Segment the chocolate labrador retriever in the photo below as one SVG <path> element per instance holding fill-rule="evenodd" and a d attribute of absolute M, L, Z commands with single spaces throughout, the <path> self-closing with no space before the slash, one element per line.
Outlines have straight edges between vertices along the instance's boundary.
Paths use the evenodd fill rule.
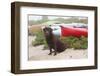
<path fill-rule="evenodd" d="M 52 48 L 54 51 L 54 55 L 55 55 L 60 52 L 64 51 L 66 49 L 66 45 L 65 44 L 60 41 L 62 40 L 58 40 L 60 39 L 53 35 L 55 34 L 52 33 L 52 29 L 50 27 L 47 27 L 43 28 L 43 29 L 46 41 L 50 50 L 50 53 L 47 55 L 51 55 L 53 53 Z"/>

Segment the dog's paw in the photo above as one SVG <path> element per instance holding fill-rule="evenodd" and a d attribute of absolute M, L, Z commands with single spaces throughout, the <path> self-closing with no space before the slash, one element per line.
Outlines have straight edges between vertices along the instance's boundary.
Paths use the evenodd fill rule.
<path fill-rule="evenodd" d="M 54 53 L 54 56 L 58 55 L 56 54 L 58 53 Z"/>
<path fill-rule="evenodd" d="M 52 55 L 52 53 L 47 54 L 50 55 Z"/>

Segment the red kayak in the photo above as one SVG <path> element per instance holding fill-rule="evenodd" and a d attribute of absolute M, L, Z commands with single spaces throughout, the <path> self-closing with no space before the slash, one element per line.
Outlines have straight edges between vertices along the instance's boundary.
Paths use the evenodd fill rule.
<path fill-rule="evenodd" d="M 66 37 L 70 36 L 79 37 L 83 36 L 87 37 L 88 35 L 88 29 L 86 28 L 80 28 L 68 27 L 61 26 L 61 35 Z"/>

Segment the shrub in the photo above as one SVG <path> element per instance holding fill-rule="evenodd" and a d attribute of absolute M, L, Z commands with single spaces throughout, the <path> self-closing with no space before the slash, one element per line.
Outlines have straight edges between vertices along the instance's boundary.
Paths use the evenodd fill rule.
<path fill-rule="evenodd" d="M 67 46 L 67 48 L 82 49 L 87 49 L 88 45 L 88 43 L 87 38 L 82 36 L 82 37 L 79 38 L 70 36 L 71 37 L 61 37 L 62 42 L 66 44 Z"/>
<path fill-rule="evenodd" d="M 82 36 L 82 37 L 79 38 L 71 36 L 69 37 L 62 37 L 60 38 L 63 43 L 67 45 L 67 48 L 82 49 L 87 49 L 88 45 L 88 43 L 87 38 Z M 45 40 L 45 38 L 43 34 L 42 30 L 40 30 L 35 33 L 36 38 L 34 42 L 33 40 L 32 43 L 33 46 L 44 45 L 43 50 L 48 49 L 48 46 Z"/>
<path fill-rule="evenodd" d="M 34 46 L 43 45 L 45 43 L 45 39 L 42 31 L 40 30 L 35 33 L 36 38 L 33 42 L 32 40 L 32 45 Z"/>

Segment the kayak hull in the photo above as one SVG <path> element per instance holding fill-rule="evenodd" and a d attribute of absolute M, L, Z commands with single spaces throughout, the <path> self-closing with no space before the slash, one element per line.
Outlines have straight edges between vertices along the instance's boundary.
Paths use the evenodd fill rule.
<path fill-rule="evenodd" d="M 88 35 L 88 29 L 86 28 L 79 28 L 69 27 L 65 27 L 61 26 L 61 35 L 65 37 L 72 36 L 77 37 L 81 37 L 82 36 L 87 37 Z"/>

